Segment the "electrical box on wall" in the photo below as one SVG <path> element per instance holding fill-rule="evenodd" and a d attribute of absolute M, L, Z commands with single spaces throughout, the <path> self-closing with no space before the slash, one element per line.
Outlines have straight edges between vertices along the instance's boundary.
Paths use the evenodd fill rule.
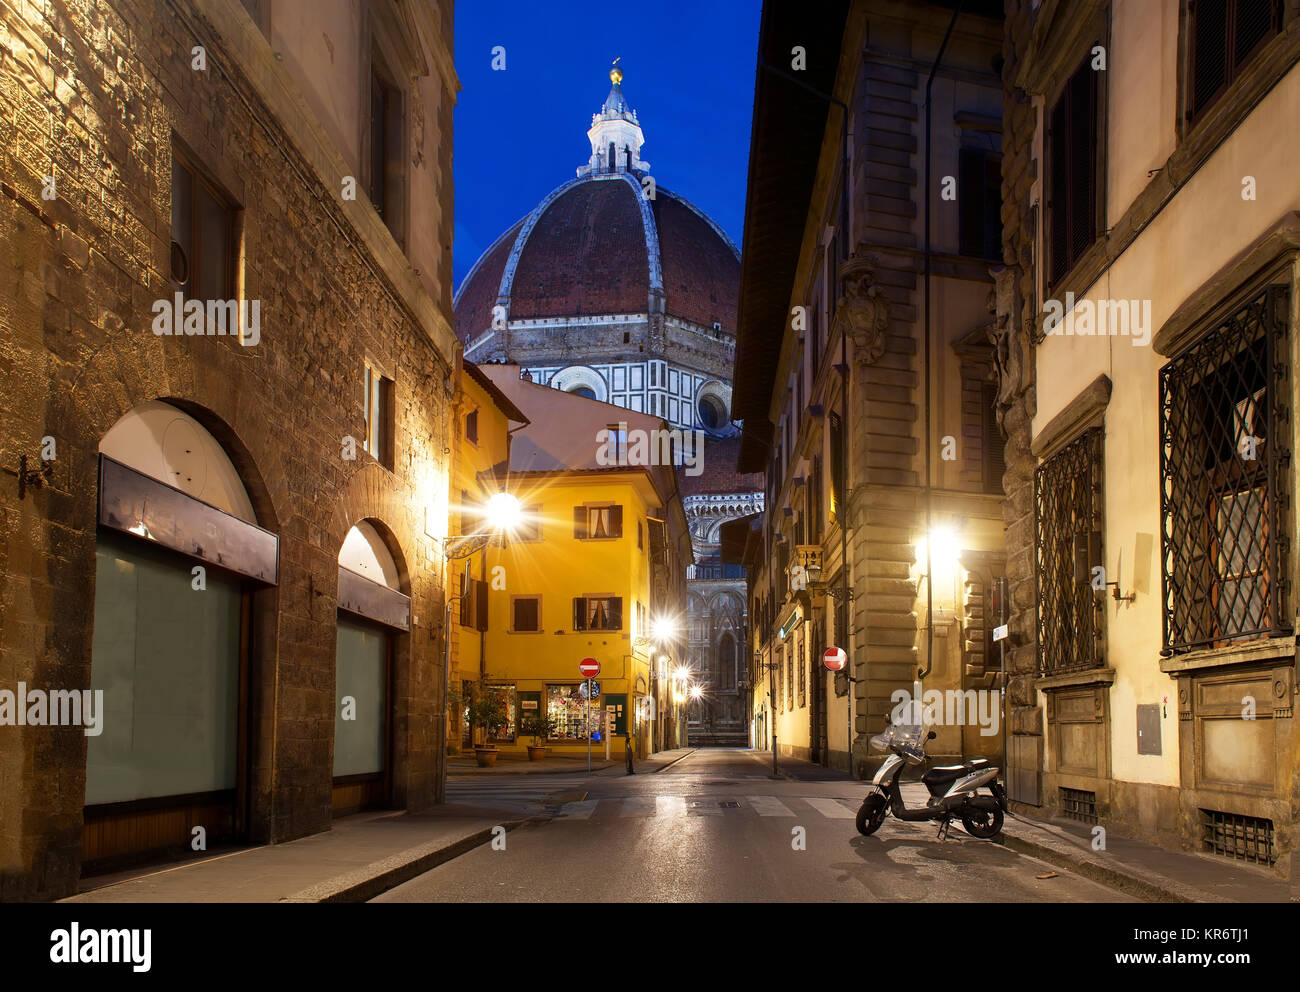
<path fill-rule="evenodd" d="M 1161 708 L 1159 704 L 1138 704 L 1137 709 L 1137 754 L 1158 755 L 1162 754 L 1161 739 Z"/>

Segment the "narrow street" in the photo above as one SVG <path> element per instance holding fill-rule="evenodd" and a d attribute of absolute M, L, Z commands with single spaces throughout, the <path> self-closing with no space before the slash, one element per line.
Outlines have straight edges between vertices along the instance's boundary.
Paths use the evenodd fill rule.
<path fill-rule="evenodd" d="M 946 841 L 938 841 L 933 824 L 903 824 L 890 817 L 875 837 L 861 837 L 853 818 L 867 784 L 831 774 L 803 763 L 783 769 L 805 779 L 771 779 L 770 755 L 747 750 L 701 749 L 658 773 L 628 777 L 616 768 L 587 775 L 478 776 L 449 784 L 449 800 L 499 808 L 514 818 L 523 813 L 548 817 L 506 834 L 504 851 L 485 844 L 378 897 L 375 902 L 748 901 L 867 902 L 965 901 L 1050 902 L 1134 901 L 1120 893 L 989 841 L 973 840 L 955 825 Z M 795 830 L 803 827 L 806 850 L 794 850 Z"/>

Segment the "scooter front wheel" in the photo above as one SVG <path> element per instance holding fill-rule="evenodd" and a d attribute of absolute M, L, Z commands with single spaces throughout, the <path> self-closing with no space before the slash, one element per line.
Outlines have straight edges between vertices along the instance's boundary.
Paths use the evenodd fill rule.
<path fill-rule="evenodd" d="M 886 815 L 888 807 L 884 796 L 879 793 L 872 793 L 865 797 L 856 817 L 856 825 L 859 832 L 865 836 L 871 836 L 881 825 Z"/>
<path fill-rule="evenodd" d="M 992 810 L 976 807 L 968 807 L 962 811 L 962 822 L 967 833 L 974 837 L 981 839 L 990 839 L 996 836 L 1002 829 L 1004 821 L 1003 810 L 995 805 Z"/>

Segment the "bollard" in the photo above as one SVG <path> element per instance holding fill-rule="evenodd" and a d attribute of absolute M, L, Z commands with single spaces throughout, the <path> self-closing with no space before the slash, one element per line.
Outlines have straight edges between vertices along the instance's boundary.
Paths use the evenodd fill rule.
<path fill-rule="evenodd" d="M 627 775 L 631 775 L 635 774 L 634 767 L 632 742 L 630 732 L 625 735 Z"/>

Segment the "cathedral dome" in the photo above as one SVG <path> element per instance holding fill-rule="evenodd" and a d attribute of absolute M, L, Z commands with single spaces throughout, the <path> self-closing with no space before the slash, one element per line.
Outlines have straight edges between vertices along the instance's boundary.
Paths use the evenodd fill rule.
<path fill-rule="evenodd" d="M 557 188 L 526 218 L 512 227 L 480 258 L 462 284 L 455 303 L 456 331 L 464 343 L 491 328 L 494 306 L 504 305 L 509 319 L 661 313 L 734 336 L 740 265 L 736 247 L 714 222 L 686 200 L 658 186 L 649 200 L 635 174 L 622 171 L 580 177 Z"/>
<path fill-rule="evenodd" d="M 455 297 L 456 332 L 467 345 L 492 327 L 494 315 L 506 321 L 634 315 L 673 317 L 709 333 L 734 339 L 740 271 L 739 252 L 724 232 L 702 211 L 649 178 L 649 164 L 640 158 L 644 137 L 637 115 L 629 106 L 622 89 L 623 73 L 616 62 L 610 73 L 611 91 L 587 133 L 592 153 L 573 179 L 552 191 L 536 208 L 497 239 L 470 270 Z"/>

